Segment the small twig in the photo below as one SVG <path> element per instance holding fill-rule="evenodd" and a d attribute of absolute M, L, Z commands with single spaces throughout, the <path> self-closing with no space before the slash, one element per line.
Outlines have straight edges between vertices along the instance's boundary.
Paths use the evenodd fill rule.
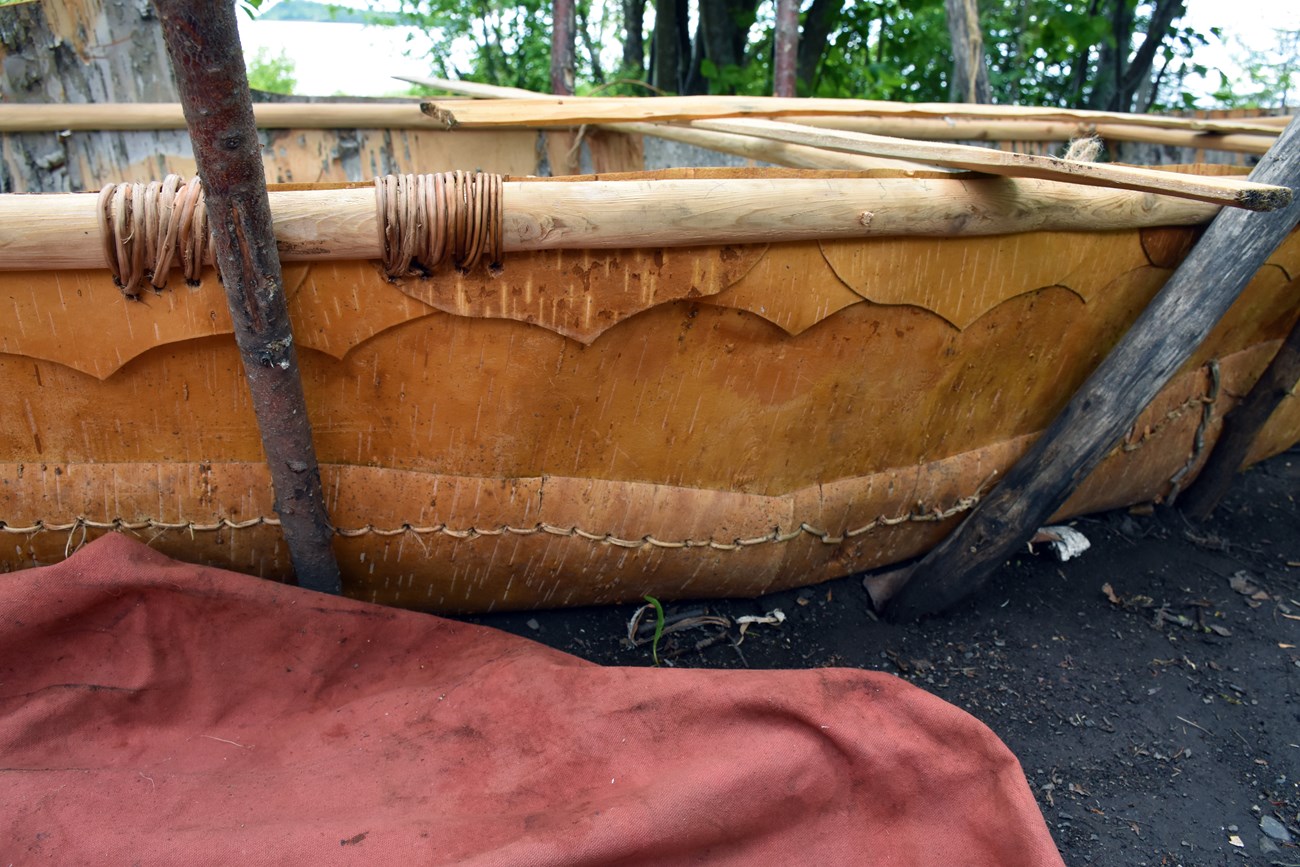
<path fill-rule="evenodd" d="M 1203 732 L 1208 735 L 1213 736 L 1213 733 L 1196 723 L 1180 716 L 1176 716 L 1177 719 Z"/>

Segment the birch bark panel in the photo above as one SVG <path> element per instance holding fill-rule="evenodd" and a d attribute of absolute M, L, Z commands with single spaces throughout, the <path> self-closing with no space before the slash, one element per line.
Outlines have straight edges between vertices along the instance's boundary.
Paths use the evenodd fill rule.
<path fill-rule="evenodd" d="M 1008 468 L 1033 438 L 1025 435 L 920 466 L 903 467 L 803 488 L 778 497 L 570 477 L 493 479 L 357 466 L 326 465 L 322 468 L 327 501 L 337 526 L 359 534 L 335 539 L 348 595 L 379 602 L 449 612 L 628 602 L 650 593 L 666 598 L 755 595 L 884 565 L 920 554 L 944 535 L 961 514 L 939 523 L 923 516 L 961 503 L 995 472 Z M 273 514 L 265 467 L 257 460 L 238 462 L 103 463 L 0 463 L 0 506 L 11 528 L 73 520 L 78 515 L 104 520 L 196 522 L 196 529 L 143 527 L 132 530 L 164 553 L 282 580 L 289 575 L 289 561 L 274 525 L 219 526 L 222 517 L 238 523 Z M 1162 495 L 1189 455 L 1207 381 L 1204 370 L 1180 375 L 1134 426 L 1132 450 L 1116 449 L 1055 517 L 1059 518 Z M 0 571 L 54 562 L 105 530 L 77 527 L 1 536 Z M 1270 346 L 1261 346 L 1222 358 L 1224 410 L 1266 363 Z M 899 523 L 874 527 L 840 544 L 827 544 L 808 531 L 783 541 L 757 538 L 796 530 L 801 523 L 834 535 L 875 523 L 883 516 Z M 648 535 L 660 542 L 715 540 L 716 547 L 669 548 L 635 544 Z M 738 547 L 729 544 L 743 537 L 757 543 Z"/>
<path fill-rule="evenodd" d="M 1123 272 L 1085 304 L 1072 289 L 1026 283 L 1023 293 L 999 304 L 962 331 L 920 306 L 857 302 L 833 313 L 822 298 L 843 287 L 824 262 L 819 273 L 806 266 L 817 245 L 775 248 L 768 256 L 778 269 L 788 251 L 801 279 L 757 281 L 742 305 L 736 295 L 662 304 L 624 320 L 586 347 L 539 327 L 436 313 L 384 282 L 374 265 L 294 267 L 287 282 L 302 344 L 333 355 L 307 354 L 304 365 L 324 459 L 496 477 L 568 475 L 780 494 L 809 483 L 927 462 L 1039 429 L 1158 287 L 1167 272 L 1148 266 Z M 26 300 L 10 289 L 16 315 L 0 322 L 0 348 L 32 358 L 56 359 L 107 379 L 98 391 L 110 405 L 135 406 L 147 395 L 183 393 L 186 401 L 147 407 L 165 434 L 123 440 L 110 423 L 70 407 L 91 388 L 53 365 L 42 377 L 61 386 L 26 396 L 44 423 L 46 445 L 103 460 L 252 459 L 251 441 L 230 431 L 234 391 L 187 379 L 191 373 L 233 369 L 222 336 L 229 328 L 211 279 L 196 290 L 181 286 L 141 303 L 125 302 L 107 280 L 64 288 L 59 273 L 59 307 L 48 304 L 47 275 L 5 274 L 4 281 L 28 280 Z M 1294 314 L 1281 268 L 1266 268 L 1199 360 L 1282 335 Z M 828 318 L 793 337 L 750 308 L 777 310 L 801 296 Z M 17 438 L 8 445 L 15 459 L 41 459 Z M 227 432 L 219 449 L 211 433 Z"/>
<path fill-rule="evenodd" d="M 903 240 L 872 242 L 924 302 L 942 309 L 943 291 L 966 292 L 970 273 L 993 274 L 1024 287 L 1020 294 L 984 293 L 988 309 L 962 329 L 926 306 L 861 300 L 837 275 L 817 243 L 774 245 L 726 290 L 700 298 L 668 301 L 626 316 L 587 345 L 532 323 L 454 315 L 431 309 L 383 279 L 375 263 L 297 265 L 285 272 L 309 400 L 335 524 L 346 529 L 419 527 L 496 533 L 460 539 L 441 531 L 336 539 L 351 594 L 380 601 L 458 611 L 631 600 L 648 591 L 663 596 L 746 595 L 887 564 L 923 552 L 958 518 L 928 520 L 974 494 L 995 469 L 1006 469 L 1125 328 L 1169 272 L 1150 263 L 1156 244 L 1133 231 L 1110 237 L 1120 252 L 1108 257 L 1075 236 L 1023 236 L 1024 249 L 1055 267 L 1021 264 L 1016 245 L 990 238 L 1001 264 L 973 267 L 968 241 L 949 242 L 950 271 L 889 250 Z M 0 429 L 0 519 L 12 526 L 76 520 L 243 521 L 273 514 L 237 352 L 220 319 L 215 280 L 126 303 L 104 274 L 3 274 L 0 297 L 19 314 L 0 318 L 0 372 L 12 398 Z M 1160 496 L 1191 454 L 1208 358 L 1219 358 L 1224 377 L 1218 415 L 1261 369 L 1297 313 L 1288 270 L 1276 262 L 1264 268 L 1204 348 L 1134 429 L 1139 448 L 1114 454 L 1066 508 L 1082 510 Z M 148 528 L 137 531 L 167 552 L 280 578 L 289 566 L 275 527 L 189 531 Z M 2 536 L 0 569 L 59 559 L 83 537 L 79 531 Z M 834 545 L 807 531 L 781 542 L 765 538 L 807 524 L 834 537 L 882 518 L 907 518 Z M 1268 431 L 1264 451 L 1287 447 L 1300 427 L 1293 399 Z M 713 540 L 724 548 L 638 546 L 647 535 L 666 543 Z M 592 282 L 592 295 L 619 300 L 624 281 Z M 596 536 L 537 531 L 540 522 Z M 1090 285 L 1088 300 L 1055 279 Z M 759 541 L 735 551 L 724 547 L 741 538 Z M 512 258 L 508 278 L 528 271 Z"/>

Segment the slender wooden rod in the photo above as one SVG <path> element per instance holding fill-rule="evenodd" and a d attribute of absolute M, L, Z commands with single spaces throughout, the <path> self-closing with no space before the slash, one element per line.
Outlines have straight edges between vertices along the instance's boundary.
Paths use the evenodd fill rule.
<path fill-rule="evenodd" d="M 919 161 L 954 168 L 1022 178 L 1027 177 L 1174 195 L 1252 210 L 1274 210 L 1290 203 L 1292 193 L 1287 187 L 1252 182 L 1231 177 L 1204 177 L 1116 164 L 1092 163 L 1006 152 L 981 147 L 947 143 L 926 142 L 835 130 L 813 129 L 797 124 L 751 119 L 717 119 L 692 122 L 692 127 L 721 132 L 755 136 L 791 143 L 861 154 Z"/>
<path fill-rule="evenodd" d="M 1195 225 L 1210 222 L 1218 208 L 1190 200 L 1041 181 L 989 178 L 825 178 L 669 179 L 624 181 L 508 182 L 504 184 L 504 247 L 506 252 L 568 248 L 660 247 L 891 236 L 946 236 L 988 235 L 1041 230 L 1064 231 L 1118 230 L 1168 225 Z M 0 196 L 0 270 L 106 268 L 98 220 L 98 196 L 90 193 Z M 269 198 L 280 256 L 285 261 L 376 259 L 381 256 L 374 189 L 366 188 L 270 191 Z"/>
<path fill-rule="evenodd" d="M 546 118 L 532 119 L 535 125 L 564 126 L 582 123 L 661 122 L 724 116 L 778 117 L 807 125 L 935 140 L 1065 140 L 1090 130 L 1109 138 L 1251 152 L 1275 138 L 1280 128 L 1274 122 L 1285 118 L 1256 117 L 1247 121 L 1201 121 L 1140 115 L 1109 114 L 1099 119 L 1088 113 L 982 114 L 973 117 L 957 113 L 909 111 L 926 107 L 898 105 L 892 110 L 858 113 L 802 114 L 795 105 L 778 112 L 713 110 L 678 113 L 655 110 L 634 111 L 635 104 L 625 112 L 602 111 L 607 117 L 579 120 L 551 121 Z M 93 104 L 0 104 L 0 132 L 186 129 L 182 108 L 174 103 Z M 422 111 L 420 102 L 391 103 L 259 103 L 254 106 L 255 121 L 262 129 L 446 129 L 446 116 L 432 117 Z M 481 111 L 467 102 L 441 101 L 435 104 L 455 118 L 468 118 L 461 126 L 530 126 L 530 117 L 521 110 L 515 118 L 476 121 L 471 116 Z M 513 97 L 553 105 L 556 98 L 506 87 L 517 92 Z M 494 93 L 472 93 L 470 82 L 456 82 L 455 92 L 476 96 L 501 96 Z M 437 80 L 402 78 L 419 84 Z M 976 107 L 954 107 L 958 112 Z"/>
<path fill-rule="evenodd" d="M 216 263 L 221 274 L 272 481 L 283 535 L 300 585 L 317 591 L 341 593 L 339 568 L 332 549 L 333 530 L 325 508 L 318 464 L 300 376 L 268 201 L 261 153 L 238 35 L 234 2 L 201 3 L 188 0 L 154 0 L 184 106 L 199 173 L 206 189 L 209 224 L 213 227 Z"/>
<path fill-rule="evenodd" d="M 1251 125 L 1263 128 L 1255 133 L 1224 133 L 1123 123 L 1100 123 L 1094 119 L 1066 120 L 1039 119 L 1015 116 L 968 118 L 950 116 L 938 117 L 916 117 L 892 115 L 796 115 L 784 118 L 789 122 L 824 128 L 935 141 L 959 141 L 1064 142 L 1080 136 L 1095 134 L 1114 141 L 1130 141 L 1189 148 L 1259 154 L 1265 153 L 1275 140 L 1282 125 L 1272 129 L 1275 118 L 1264 117 L 1251 119 Z M 530 90 L 439 78 L 397 76 L 399 80 L 431 87 L 455 94 L 484 98 L 532 99 L 547 96 Z M 641 131 L 669 138 L 663 131 L 681 128 L 664 124 L 639 124 Z"/>
<path fill-rule="evenodd" d="M 1264 154 L 1276 139 L 1276 133 L 1239 133 L 1225 134 L 1117 123 L 1073 122 L 1048 120 L 1014 119 L 925 118 L 827 115 L 823 116 L 792 116 L 784 120 L 807 126 L 931 141 L 1050 142 L 1065 142 L 1081 136 L 1096 135 L 1110 141 L 1138 142 L 1165 146 L 1255 154 Z"/>
<path fill-rule="evenodd" d="M 1009 106 L 939 103 L 913 104 L 868 100 L 722 96 L 612 98 L 596 97 L 557 98 L 544 96 L 510 103 L 467 101 L 435 101 L 424 103 L 423 111 L 449 127 L 534 126 L 572 126 L 594 123 L 647 121 L 674 122 L 726 117 L 781 117 L 795 115 L 829 115 L 890 117 L 1054 120 L 1081 123 L 1117 123 L 1157 128 L 1223 133 L 1276 134 L 1276 125 L 1248 120 L 1203 120 L 1156 115 Z"/>
<path fill-rule="evenodd" d="M 601 129 L 633 135 L 646 135 L 788 167 L 816 169 L 836 169 L 862 171 L 880 168 L 933 171 L 933 167 L 918 163 L 852 154 L 761 139 L 752 136 L 710 132 L 672 124 L 631 122 L 596 125 Z M 400 80 L 477 98 L 500 99 L 529 99 L 543 94 L 518 88 L 434 78 L 399 76 Z"/>
<path fill-rule="evenodd" d="M 949 609 L 982 587 L 992 572 L 1021 547 L 1091 472 L 1230 307 L 1258 269 L 1300 221 L 1300 199 L 1285 209 L 1260 215 L 1228 208 L 1219 214 L 1195 248 L 1120 341 L 1044 433 L 998 485 L 954 531 L 915 565 L 901 572 L 902 589 L 886 605 L 891 619 L 911 619 Z M 1300 121 L 1293 121 L 1250 177 L 1261 182 L 1300 188 Z"/>
<path fill-rule="evenodd" d="M 0 132 L 36 132 L 58 130 L 81 131 L 187 129 L 182 106 L 174 103 L 120 103 L 116 104 L 0 104 Z M 264 129 L 439 129 L 443 126 L 422 113 L 417 102 L 398 103 L 258 103 L 253 108 L 257 126 Z"/>

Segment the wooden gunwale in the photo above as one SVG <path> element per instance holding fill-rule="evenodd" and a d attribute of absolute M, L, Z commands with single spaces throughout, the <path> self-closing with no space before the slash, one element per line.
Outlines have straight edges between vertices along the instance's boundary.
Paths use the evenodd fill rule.
<path fill-rule="evenodd" d="M 1028 179 L 821 176 L 756 178 L 748 180 L 685 178 L 557 182 L 509 181 L 504 184 L 504 248 L 507 253 L 533 250 L 642 248 L 890 236 L 983 236 L 1039 230 L 1105 230 L 1204 224 L 1219 210 L 1210 204 L 1165 196 Z M 107 267 L 99 237 L 97 197 L 93 194 L 0 195 L 0 270 L 78 269 Z M 331 186 L 323 189 L 271 189 L 269 196 L 281 257 L 289 261 L 381 258 L 375 199 L 372 185 Z"/>

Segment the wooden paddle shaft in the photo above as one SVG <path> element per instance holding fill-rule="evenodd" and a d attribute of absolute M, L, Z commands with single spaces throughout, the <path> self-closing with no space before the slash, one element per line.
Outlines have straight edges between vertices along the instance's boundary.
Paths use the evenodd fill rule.
<path fill-rule="evenodd" d="M 800 179 L 576 181 L 504 183 L 505 252 L 568 248 L 640 248 L 888 236 L 955 236 L 1003 234 L 1039 230 L 1082 231 L 1204 224 L 1214 217 L 1217 207 L 1183 199 L 1025 179 L 843 178 Z M 96 194 L 0 195 L 0 270 L 105 268 L 97 216 Z M 272 190 L 269 196 L 281 259 L 295 261 L 381 258 L 375 192 L 368 186 L 348 189 Z"/>

